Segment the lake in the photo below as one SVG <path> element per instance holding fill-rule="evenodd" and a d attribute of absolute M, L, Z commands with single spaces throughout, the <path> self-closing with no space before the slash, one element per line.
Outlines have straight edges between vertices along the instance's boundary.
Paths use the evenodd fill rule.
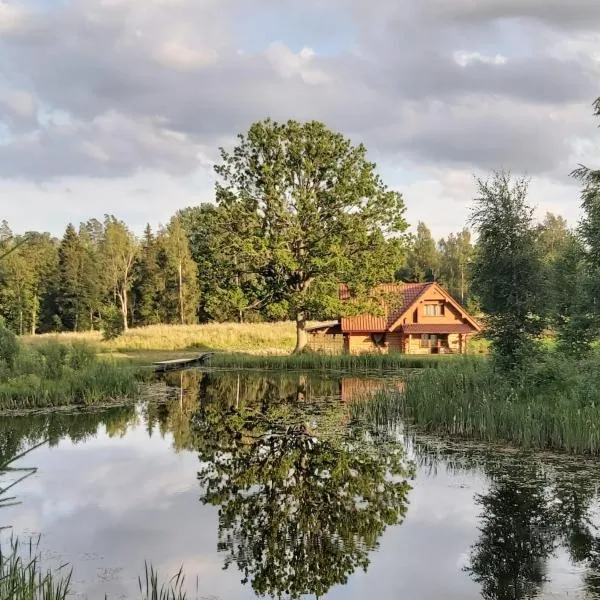
<path fill-rule="evenodd" d="M 19 466 L 37 466 L 37 472 L 14 488 L 21 504 L 3 510 L 3 523 L 22 539 L 40 536 L 41 553 L 49 566 L 72 564 L 74 597 L 92 600 L 139 598 L 138 579 L 149 560 L 165 580 L 183 566 L 190 598 L 233 600 L 261 597 L 307 597 L 391 600 L 566 598 L 600 599 L 599 474 L 597 461 L 518 452 L 424 438 L 397 422 L 377 427 L 350 408 L 354 400 L 383 387 L 401 388 L 402 380 L 251 372 L 241 373 L 188 371 L 171 375 L 153 385 L 148 402 L 87 412 L 0 417 L 0 451 L 5 459 L 38 442 L 49 440 L 18 461 Z"/>

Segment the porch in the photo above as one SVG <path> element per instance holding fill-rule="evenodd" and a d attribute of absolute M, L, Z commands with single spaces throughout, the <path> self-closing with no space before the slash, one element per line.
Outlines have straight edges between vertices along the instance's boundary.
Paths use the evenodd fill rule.
<path fill-rule="evenodd" d="M 459 354 L 466 353 L 467 347 L 468 334 L 472 332 L 471 328 L 465 324 L 430 325 L 420 324 L 413 324 L 403 326 L 404 342 L 404 352 L 408 354 Z"/>

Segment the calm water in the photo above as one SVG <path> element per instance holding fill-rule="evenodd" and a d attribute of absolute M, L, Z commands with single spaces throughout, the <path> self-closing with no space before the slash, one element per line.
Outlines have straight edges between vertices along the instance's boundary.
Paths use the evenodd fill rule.
<path fill-rule="evenodd" d="M 0 419 L 0 451 L 5 458 L 45 438 L 50 441 L 19 461 L 22 466 L 37 466 L 38 472 L 17 487 L 21 505 L 3 509 L 2 517 L 20 537 L 41 535 L 41 549 L 48 565 L 73 564 L 76 598 L 102 599 L 139 598 L 137 578 L 148 559 L 165 578 L 184 566 L 191 598 L 230 599 L 308 595 L 336 599 L 437 599 L 600 598 L 599 469 L 593 461 L 544 458 L 447 446 L 404 433 L 400 424 L 383 432 L 350 417 L 348 400 L 382 385 L 401 386 L 396 381 L 317 379 L 310 376 L 187 372 L 156 385 L 157 398 L 169 393 L 169 400 L 82 414 L 58 414 Z"/>

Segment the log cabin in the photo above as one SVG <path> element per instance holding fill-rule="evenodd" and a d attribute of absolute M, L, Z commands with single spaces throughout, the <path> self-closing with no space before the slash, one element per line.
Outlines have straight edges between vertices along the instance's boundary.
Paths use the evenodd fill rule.
<path fill-rule="evenodd" d="M 467 352 L 468 338 L 482 330 L 481 326 L 445 289 L 435 282 L 421 283 L 385 284 L 375 287 L 371 295 L 381 306 L 376 315 L 366 314 L 342 317 L 334 321 L 309 328 L 309 348 L 318 352 L 342 352 L 351 354 L 396 352 L 410 354 L 463 354 Z M 342 284 L 339 291 L 341 300 L 347 301 L 351 299 L 348 287 Z"/>

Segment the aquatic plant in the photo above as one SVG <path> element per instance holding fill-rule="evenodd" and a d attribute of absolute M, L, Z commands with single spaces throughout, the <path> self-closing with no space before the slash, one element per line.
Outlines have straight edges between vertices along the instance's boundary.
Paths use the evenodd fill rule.
<path fill-rule="evenodd" d="M 453 363 L 461 358 L 456 356 L 415 355 L 397 354 L 331 355 L 326 355 L 308 352 L 303 354 L 284 356 L 258 356 L 243 354 L 216 354 L 208 361 L 207 366 L 222 368 L 276 370 L 330 370 L 344 372 L 379 373 L 393 372 L 399 369 L 406 369 L 436 367 L 441 364 Z"/>
<path fill-rule="evenodd" d="M 354 418 L 365 419 L 381 427 L 395 427 L 401 420 L 413 423 L 423 432 L 500 443 L 509 443 L 521 448 L 554 450 L 585 454 L 600 454 L 600 373 L 598 356 L 576 362 L 554 353 L 546 353 L 517 380 L 509 380 L 487 360 L 467 358 L 424 371 L 417 377 L 407 378 L 403 392 L 384 391 L 367 400 L 361 400 L 353 405 L 352 410 Z"/>
<path fill-rule="evenodd" d="M 130 365 L 106 357 L 98 358 L 94 349 L 83 342 L 75 342 L 71 344 L 63 344 L 56 341 L 49 341 L 34 347 L 17 346 L 17 351 L 11 354 L 11 360 L 0 360 L 0 410 L 7 409 L 43 408 L 75 404 L 82 405 L 90 405 L 108 401 L 134 397 L 138 392 L 142 374 Z"/>

